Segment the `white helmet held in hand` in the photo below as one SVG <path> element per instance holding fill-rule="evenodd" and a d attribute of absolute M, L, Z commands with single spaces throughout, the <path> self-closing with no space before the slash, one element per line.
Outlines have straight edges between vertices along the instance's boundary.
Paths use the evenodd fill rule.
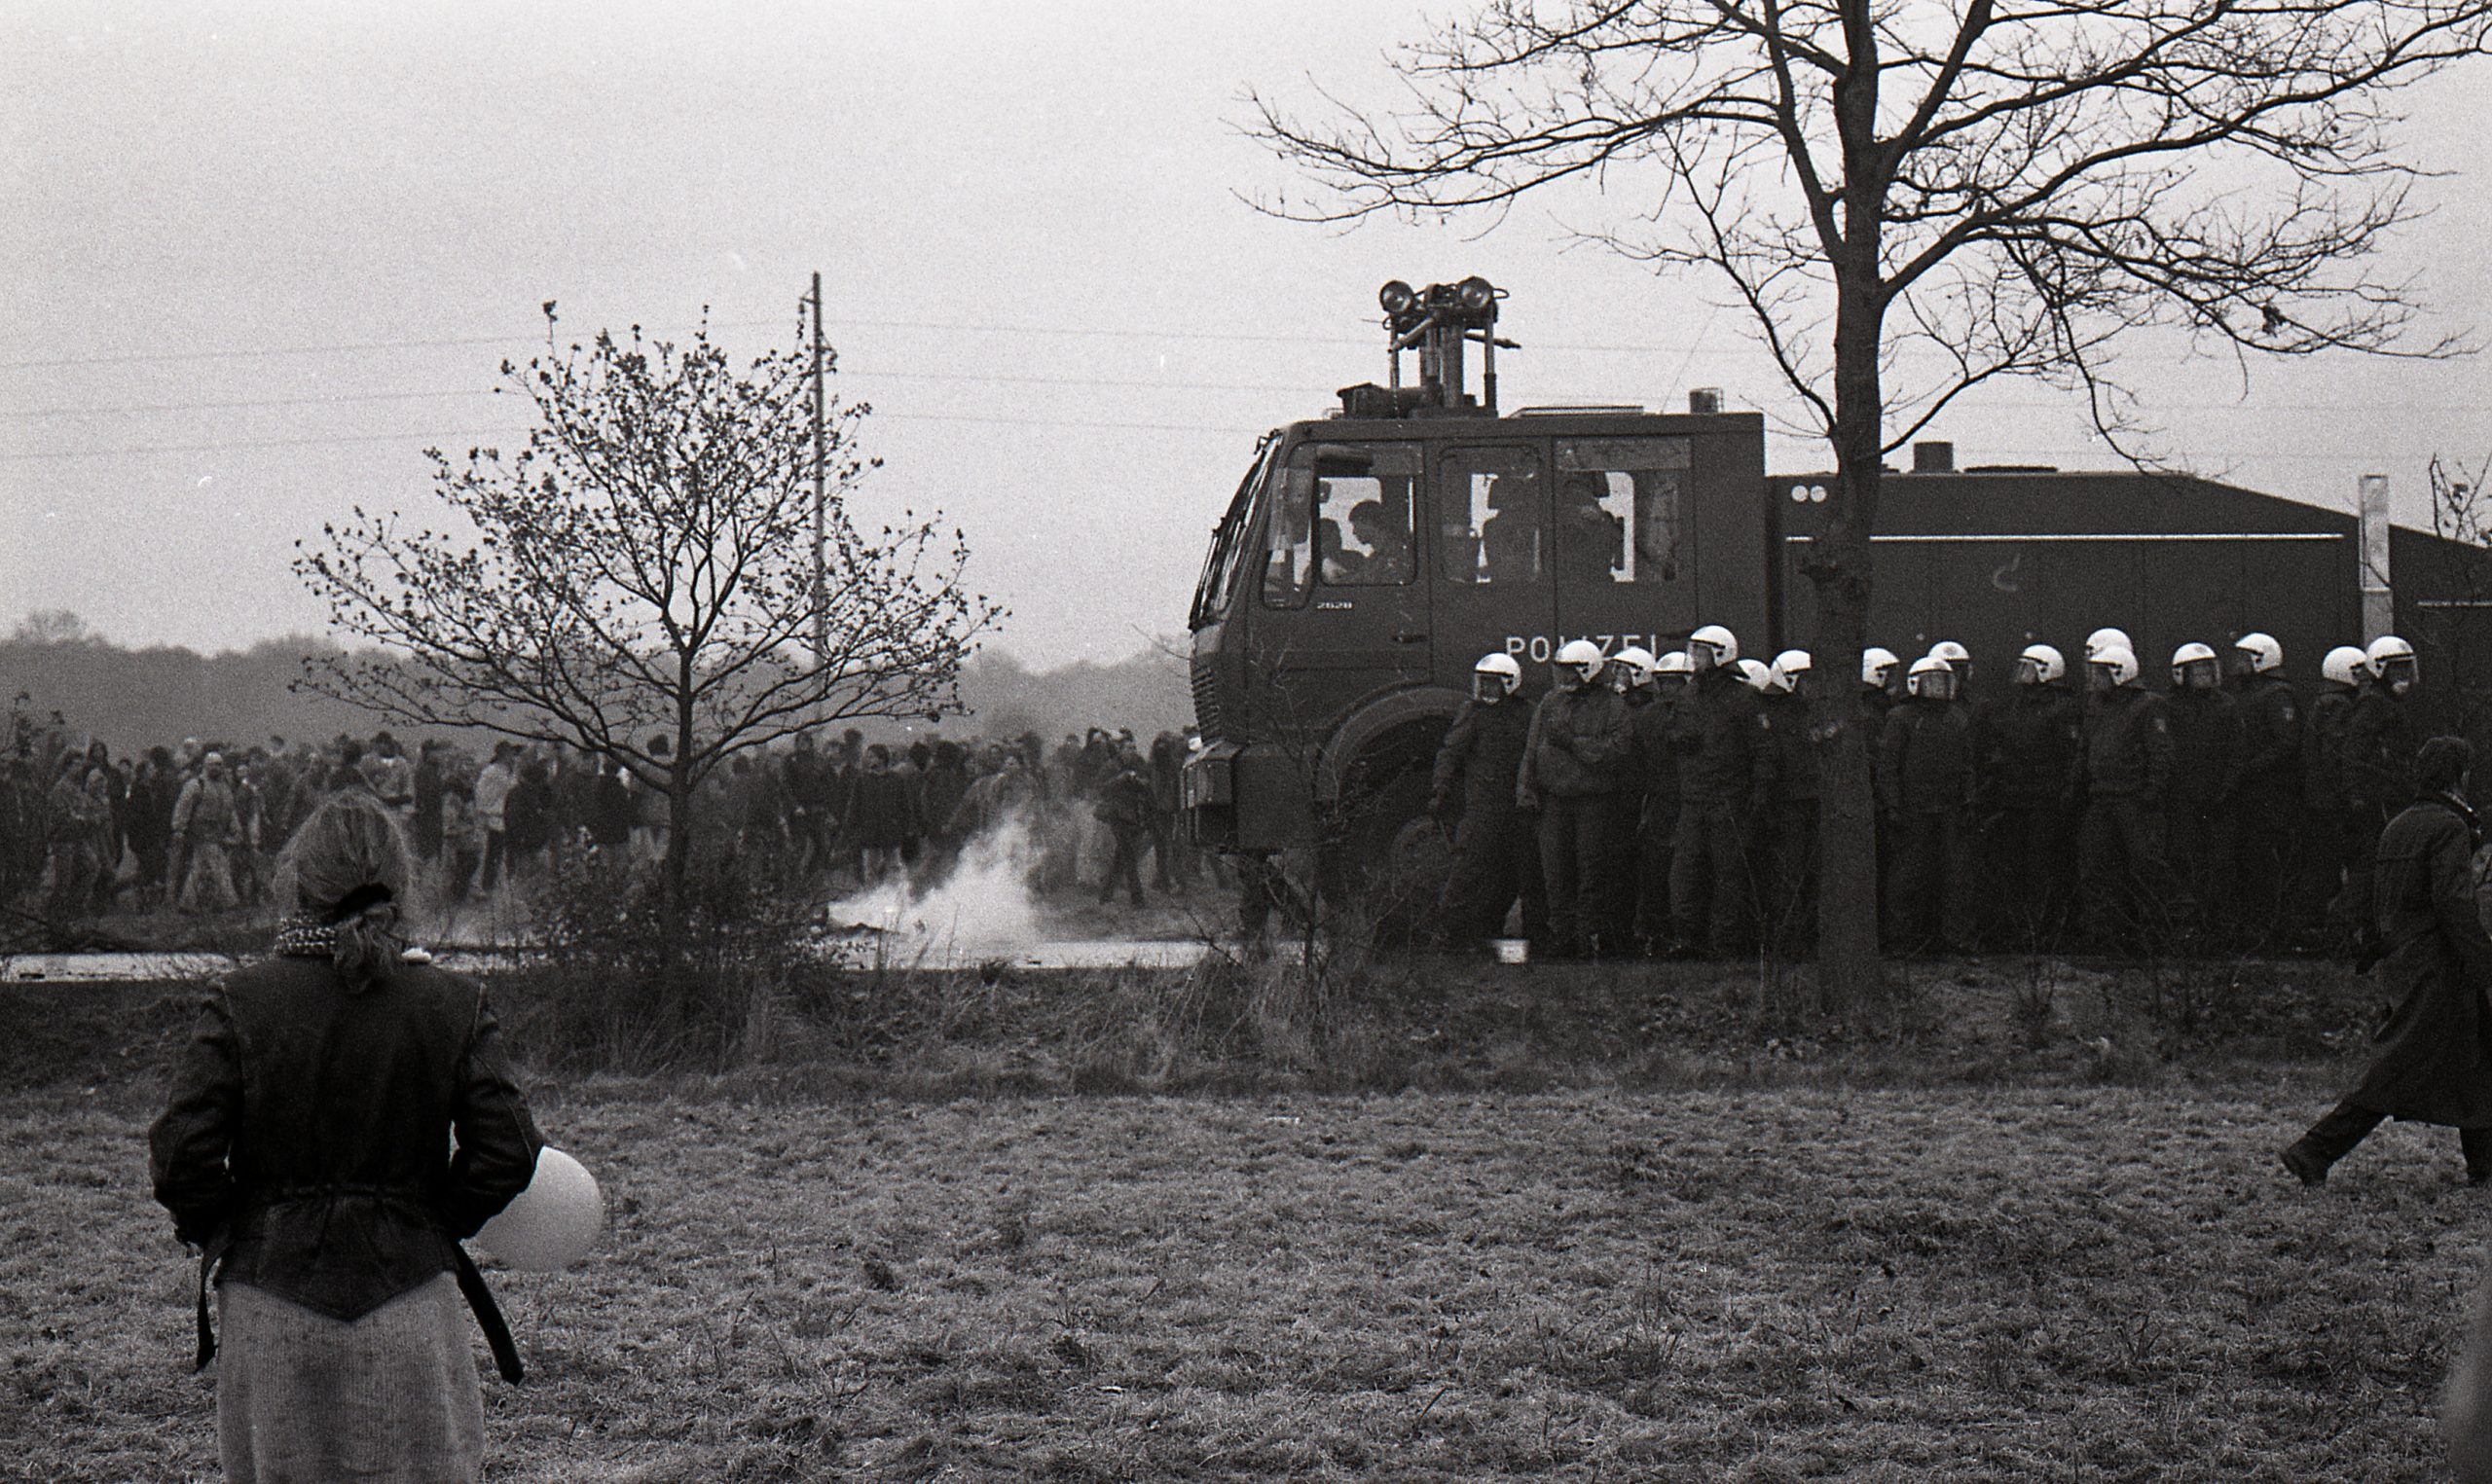
<path fill-rule="evenodd" d="M 1482 657 L 1474 667 L 1473 694 L 1476 700 L 1496 701 L 1517 693 L 1521 688 L 1522 677 L 1521 666 L 1512 655 L 1504 652 L 1492 652 Z"/>
<path fill-rule="evenodd" d="M 1741 680 L 1759 693 L 1765 693 L 1770 687 L 1773 676 L 1770 667 L 1752 658 L 1741 658 L 1731 662 L 1738 671 Z"/>
<path fill-rule="evenodd" d="M 1740 654 L 1738 640 L 1731 631 L 1721 625 L 1706 625 L 1696 630 L 1689 637 L 1689 654 L 1699 662 L 1700 669 L 1705 668 L 1704 658 L 1696 654 L 1696 645 L 1707 646 L 1711 652 L 1711 665 L 1726 666 L 1738 661 Z"/>
<path fill-rule="evenodd" d="M 1560 646 L 1554 661 L 1560 670 L 1570 672 L 1584 685 L 1596 682 L 1606 663 L 1599 646 L 1589 639 L 1577 638 Z"/>
<path fill-rule="evenodd" d="M 2125 632 L 2116 628 L 2106 627 L 2093 632 L 2087 638 L 2084 648 L 2085 655 L 2089 663 L 2095 661 L 2103 650 L 2113 647 L 2131 651 L 2134 661 L 2134 646 Z"/>
<path fill-rule="evenodd" d="M 2362 648 L 2347 645 L 2331 648 L 2323 660 L 2322 671 L 2324 679 L 2350 686 L 2357 684 L 2367 664 L 2366 654 Z"/>
<path fill-rule="evenodd" d="M 2107 670 L 2114 685 L 2126 685 L 2135 681 L 2139 673 L 2139 663 L 2132 650 L 2122 645 L 2109 645 L 2090 654 L 2088 664 Z"/>
<path fill-rule="evenodd" d="M 1901 663 L 1899 655 L 1881 646 L 1870 646 L 1861 653 L 1860 680 L 1863 685 L 1885 688 L 1894 667 Z"/>
<path fill-rule="evenodd" d="M 2235 639 L 2233 649 L 2248 657 L 2251 673 L 2264 673 L 2279 669 L 2283 661 L 2283 650 L 2280 642 L 2268 633 L 2254 632 Z"/>
<path fill-rule="evenodd" d="M 2026 647 L 2019 655 L 2020 666 L 2019 677 L 2027 683 L 2038 684 L 2059 680 L 2066 674 L 2065 661 L 2060 651 L 2048 644 L 2036 643 Z"/>

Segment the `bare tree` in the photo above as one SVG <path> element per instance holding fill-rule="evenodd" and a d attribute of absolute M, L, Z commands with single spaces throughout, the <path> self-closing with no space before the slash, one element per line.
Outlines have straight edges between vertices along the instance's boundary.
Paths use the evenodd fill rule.
<path fill-rule="evenodd" d="M 1965 390 L 2004 378 L 2031 378 L 2084 393 L 2097 425 L 2125 449 L 2138 407 L 2114 373 L 2112 343 L 2129 332 L 2162 326 L 2234 360 L 2338 349 L 2437 356 L 2453 344 L 2403 345 L 2417 303 L 2371 262 L 2384 237 L 2419 214 L 2408 194 L 2418 171 L 2392 149 L 2397 90 L 2484 49 L 2492 0 L 1965 0 L 1911 5 L 1847 0 L 1497 0 L 1399 54 L 1404 107 L 1366 114 L 1328 98 L 1327 118 L 1307 124 L 1251 93 L 1258 133 L 1324 188 L 1317 199 L 1269 202 L 1273 211 L 1315 220 L 1503 213 L 1524 197 L 1586 189 L 1617 223 L 1581 234 L 1665 271 L 1698 265 L 1719 275 L 1802 410 L 1791 422 L 1829 445 L 1837 476 L 1804 568 L 1815 588 L 1817 646 L 1831 659 L 1863 646 L 1883 455 L 1906 443 Z M 1867 753 L 1842 686 L 1812 701 L 1825 748 L 1819 994 L 1838 1009 L 1877 973 Z"/>
<path fill-rule="evenodd" d="M 568 744 L 616 761 L 667 797 L 672 824 L 664 899 L 670 917 L 681 913 L 699 786 L 720 764 L 806 728 L 852 717 L 941 714 L 956 707 L 959 668 L 1004 610 L 963 588 L 966 539 L 927 519 L 866 535 L 849 520 L 846 497 L 871 465 L 853 451 L 863 405 L 825 410 L 823 587 L 814 587 L 810 360 L 804 352 L 770 351 L 740 374 L 703 328 L 687 346 L 602 333 L 588 345 L 556 346 L 549 302 L 547 353 L 500 371 L 509 387 L 531 400 L 539 424 L 515 455 L 475 448 L 460 461 L 431 450 L 437 497 L 474 534 L 451 535 L 356 507 L 349 523 L 325 525 L 318 548 L 299 544 L 296 569 L 345 635 L 378 646 L 307 661 L 307 686 L 404 722 L 475 726 L 515 740 Z"/>

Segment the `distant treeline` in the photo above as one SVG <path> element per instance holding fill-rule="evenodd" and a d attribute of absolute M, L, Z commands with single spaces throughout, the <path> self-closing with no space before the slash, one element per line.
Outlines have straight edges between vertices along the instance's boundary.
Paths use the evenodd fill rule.
<path fill-rule="evenodd" d="M 193 737 L 247 744 L 277 735 L 293 740 L 370 735 L 389 723 L 319 695 L 292 690 L 308 654 L 335 651 L 325 639 L 297 637 L 265 641 L 243 650 L 202 655 L 186 648 L 127 649 L 88 634 L 67 615 L 44 615 L 0 641 L 0 705 L 21 694 L 38 719 L 57 711 L 71 732 L 102 739 L 117 754 Z M 1131 728 L 1144 742 L 1160 730 L 1182 729 L 1191 718 L 1185 663 L 1167 653 L 1147 649 L 1123 661 L 1032 671 L 1003 653 L 981 653 L 967 666 L 960 691 L 972 714 L 941 722 L 862 721 L 834 724 L 833 733 L 853 725 L 875 741 L 939 734 L 1000 736 L 1036 732 L 1050 739 L 1095 726 Z M 395 726 L 400 738 L 429 735 L 421 729 Z"/>

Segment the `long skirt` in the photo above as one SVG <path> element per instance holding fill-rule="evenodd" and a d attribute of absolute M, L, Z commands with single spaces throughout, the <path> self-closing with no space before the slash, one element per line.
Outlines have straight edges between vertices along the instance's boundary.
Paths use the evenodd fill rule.
<path fill-rule="evenodd" d="M 446 1273 L 348 1323 L 240 1283 L 224 1284 L 219 1292 L 220 1335 L 216 1373 L 220 1452 L 227 1484 L 326 1484 L 343 1479 L 389 1484 L 474 1484 L 482 1470 L 483 1414 L 479 1376 L 468 1339 L 468 1313 L 453 1278 Z"/>

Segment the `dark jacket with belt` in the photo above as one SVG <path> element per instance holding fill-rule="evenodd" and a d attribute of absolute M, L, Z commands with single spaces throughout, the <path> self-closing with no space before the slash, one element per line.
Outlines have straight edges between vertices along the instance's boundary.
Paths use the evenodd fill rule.
<path fill-rule="evenodd" d="M 2492 986 L 2492 945 L 2478 915 L 2470 864 L 2474 841 L 2471 810 L 2444 795 L 2415 801 L 2389 823 L 2378 841 L 2373 915 L 2386 952 L 2380 967 L 2386 988 L 2400 997 L 2376 1038 L 2380 1053 L 2362 1082 L 2344 1101 L 2399 1118 L 2471 1128 L 2492 1127 L 2492 1016 L 2487 1016 L 2486 989 Z"/>
<path fill-rule="evenodd" d="M 1874 776 L 1880 808 L 1894 814 L 1944 813 L 1963 809 L 1971 803 L 1976 783 L 1977 742 L 1970 712 L 1951 702 L 1916 700 L 1889 711 L 1879 739 Z"/>
<path fill-rule="evenodd" d="M 2298 805 L 2302 794 L 2302 718 L 2292 688 L 2283 677 L 2268 673 L 2248 679 L 2239 697 L 2247 746 L 2236 803 L 2246 816 L 2254 815 L 2266 829 L 2285 829 L 2289 812 Z"/>
<path fill-rule="evenodd" d="M 2204 816 L 2228 812 L 2241 781 L 2247 736 L 2235 698 L 2223 692 L 2180 689 L 2164 700 L 2173 740 L 2173 771 L 2169 806 L 2176 816 Z"/>
<path fill-rule="evenodd" d="M 530 1183 L 542 1142 L 507 1066 L 494 1015 L 475 982 L 426 966 L 400 965 L 385 984 L 348 994 L 327 959 L 283 957 L 240 968 L 212 990 L 174 1070 L 168 1103 L 149 1133 L 155 1196 L 173 1215 L 177 1237 L 222 1254 L 223 1275 L 341 1321 L 351 1321 L 459 1264 L 456 1244 L 469 1237 Z"/>

